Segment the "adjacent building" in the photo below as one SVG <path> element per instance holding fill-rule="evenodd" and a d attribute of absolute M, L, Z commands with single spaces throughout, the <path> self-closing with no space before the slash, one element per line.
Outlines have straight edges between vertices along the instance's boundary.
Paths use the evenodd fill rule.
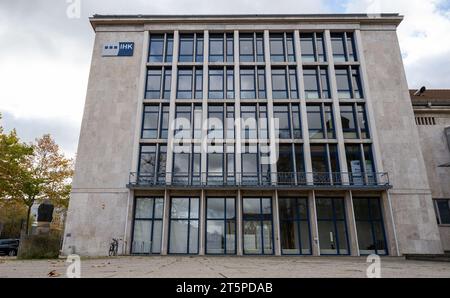
<path fill-rule="evenodd" d="M 440 232 L 442 244 L 445 251 L 450 251 L 450 90 L 430 90 L 422 89 L 422 91 L 410 90 L 416 123 L 419 131 L 419 136 L 431 190 Z"/>
<path fill-rule="evenodd" d="M 90 20 L 96 35 L 63 248 L 63 252 L 92 256 L 106 255 L 112 238 L 120 239 L 120 253 L 136 255 L 167 254 L 198 255 L 367 255 L 437 254 L 444 252 L 440 237 L 445 235 L 436 220 L 434 198 L 449 198 L 448 194 L 432 192 L 429 179 L 435 179 L 420 146 L 421 141 L 412 106 L 396 32 L 403 17 L 396 14 L 385 14 L 377 17 L 346 15 L 273 15 L 203 16 L 95 15 Z M 444 178 L 430 182 L 445 191 Z"/>

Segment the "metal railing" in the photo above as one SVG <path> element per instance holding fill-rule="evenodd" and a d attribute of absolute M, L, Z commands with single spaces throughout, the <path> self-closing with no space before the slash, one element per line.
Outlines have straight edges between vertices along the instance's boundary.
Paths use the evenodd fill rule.
<path fill-rule="evenodd" d="M 390 185 L 388 173 L 343 173 L 339 172 L 335 173 L 319 173 L 315 172 L 311 173 L 286 173 L 282 172 L 246 173 L 225 174 L 219 173 L 178 173 L 172 173 L 155 175 L 140 173 L 130 173 L 129 182 L 129 187 L 167 187 L 165 186 L 185 187 L 189 186 L 196 187 L 286 187 L 319 186 L 338 187 L 343 186 L 366 187 L 389 187 Z"/>

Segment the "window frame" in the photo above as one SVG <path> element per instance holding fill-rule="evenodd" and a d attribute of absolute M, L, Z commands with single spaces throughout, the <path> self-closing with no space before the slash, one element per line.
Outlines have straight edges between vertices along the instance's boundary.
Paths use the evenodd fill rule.
<path fill-rule="evenodd" d="M 238 238 L 237 233 L 238 224 L 237 219 L 237 201 L 236 197 L 223 197 L 209 196 L 206 198 L 205 209 L 205 255 L 237 255 L 237 242 Z M 212 253 L 208 252 L 208 221 L 219 221 L 217 222 L 223 221 L 224 227 L 224 253 Z M 224 214 L 223 218 L 212 218 L 208 217 L 208 203 L 209 199 L 223 199 L 224 203 Z M 234 230 L 234 252 L 228 252 L 227 247 L 227 242 L 226 238 L 227 234 L 227 222 L 233 221 L 235 229 Z M 227 200 L 233 200 L 234 204 L 234 215 L 231 219 L 227 217 Z"/>

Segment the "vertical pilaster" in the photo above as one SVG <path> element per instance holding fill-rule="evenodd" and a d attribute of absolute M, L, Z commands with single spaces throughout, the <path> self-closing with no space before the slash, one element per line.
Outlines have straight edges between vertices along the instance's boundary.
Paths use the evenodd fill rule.
<path fill-rule="evenodd" d="M 241 153 L 242 144 L 241 135 L 241 123 L 240 119 L 241 114 L 240 99 L 240 67 L 239 44 L 239 31 L 235 29 L 234 34 L 234 68 L 235 102 L 235 140 L 236 144 L 235 149 L 235 170 L 237 174 L 236 179 L 237 183 L 241 183 L 241 172 L 242 168 Z"/>
<path fill-rule="evenodd" d="M 175 29 L 174 33 L 173 56 L 172 63 L 172 67 L 171 90 L 170 94 L 169 115 L 168 145 L 167 149 L 166 166 L 167 171 L 166 174 L 166 183 L 171 183 L 172 179 L 173 157 L 173 145 L 175 126 L 176 93 L 177 89 L 177 81 L 178 73 L 177 68 L 179 48 L 179 31 Z"/>
<path fill-rule="evenodd" d="M 204 56 L 203 65 L 203 85 L 202 108 L 202 131 L 201 166 L 201 178 L 203 182 L 207 181 L 207 155 L 208 135 L 207 137 L 208 131 L 208 120 L 207 122 L 208 114 L 208 75 L 209 65 L 208 67 L 209 59 L 209 31 L 204 29 L 204 47 L 203 52 Z"/>
<path fill-rule="evenodd" d="M 313 190 L 308 193 L 308 196 L 309 217 L 311 233 L 312 251 L 313 256 L 320 256 L 319 235 L 318 230 L 317 215 L 315 199 L 315 191 Z"/>
<path fill-rule="evenodd" d="M 345 201 L 346 216 L 348 231 L 350 247 L 349 248 L 352 256 L 358 256 L 360 255 L 359 248 L 357 232 L 355 217 L 354 213 L 352 193 L 351 191 L 347 191 L 345 194 L 344 202 Z"/>
<path fill-rule="evenodd" d="M 270 159 L 272 163 L 271 166 L 271 173 L 272 171 L 271 179 L 272 183 L 277 183 L 277 166 L 276 161 L 273 157 L 273 154 L 277 152 L 278 148 L 276 141 L 276 137 L 274 129 L 273 120 L 273 103 L 272 80 L 271 66 L 270 49 L 270 35 L 269 30 L 264 30 L 264 45 L 266 73 L 267 110 L 268 121 L 270 153 L 271 157 Z"/>
<path fill-rule="evenodd" d="M 205 190 L 202 190 L 201 193 L 200 201 L 199 220 L 199 255 L 205 255 L 205 241 L 206 229 L 205 225 L 206 207 L 206 203 Z"/>
<path fill-rule="evenodd" d="M 388 252 L 390 256 L 399 256 L 401 255 L 399 247 L 398 242 L 395 224 L 391 203 L 391 199 L 390 194 L 388 189 L 381 194 L 381 205 L 383 218 L 385 229 L 387 244 L 389 252 Z"/>
<path fill-rule="evenodd" d="M 242 256 L 243 254 L 243 222 L 242 218 L 243 214 L 242 201 L 242 194 L 240 189 L 238 190 L 237 205 L 237 216 L 236 220 L 237 226 L 237 255 Z"/>
<path fill-rule="evenodd" d="M 345 146 L 340 111 L 340 104 L 337 86 L 334 63 L 333 52 L 331 42 L 331 36 L 329 30 L 325 30 L 324 38 L 325 42 L 326 52 L 328 64 L 328 71 L 329 75 L 330 87 L 332 97 L 333 109 L 333 117 L 335 129 L 336 138 L 338 142 L 338 151 L 340 170 L 341 173 L 345 173 L 345 175 L 342 175 L 342 180 L 343 184 L 349 184 L 349 180 L 347 163 L 345 151 Z"/>
<path fill-rule="evenodd" d="M 170 206 L 170 195 L 169 190 L 166 189 L 164 195 L 163 219 L 162 226 L 162 238 L 161 251 L 161 255 L 167 255 L 168 253 L 169 230 Z"/>
<path fill-rule="evenodd" d="M 313 185 L 313 178 L 312 171 L 313 173 L 310 147 L 309 130 L 307 118 L 306 100 L 303 71 L 300 41 L 300 37 L 299 30 L 295 30 L 294 33 L 295 49 L 297 65 L 297 77 L 300 99 L 301 126 L 302 131 L 303 147 L 305 170 L 307 174 L 306 178 L 309 185 Z"/>
<path fill-rule="evenodd" d="M 273 216 L 273 224 L 274 238 L 273 236 L 274 242 L 274 249 L 275 255 L 280 256 L 281 254 L 280 232 L 279 208 L 278 199 L 278 190 L 274 190 L 274 195 L 272 198 L 272 204 L 273 208 L 272 212 Z"/>

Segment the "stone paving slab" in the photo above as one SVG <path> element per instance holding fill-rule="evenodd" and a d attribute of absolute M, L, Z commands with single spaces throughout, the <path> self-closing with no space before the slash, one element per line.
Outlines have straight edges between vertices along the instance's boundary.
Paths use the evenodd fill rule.
<path fill-rule="evenodd" d="M 162 277 L 177 278 L 277 278 L 281 277 L 292 278 L 313 278 L 317 277 L 346 278 L 365 278 L 368 265 L 364 257 L 226 257 L 153 256 L 149 257 L 126 257 L 81 259 L 81 276 L 92 278 L 117 278 L 122 277 L 126 278 L 141 277 L 148 278 Z M 387 257 L 381 259 L 381 276 L 387 278 L 450 278 L 450 263 L 444 262 L 411 261 L 400 258 Z M 47 278 L 49 272 L 53 271 L 60 277 L 65 277 L 66 268 L 69 264 L 62 259 L 56 260 L 41 260 L 25 261 L 7 257 L 0 257 L 0 278 L 21 277 Z"/>

